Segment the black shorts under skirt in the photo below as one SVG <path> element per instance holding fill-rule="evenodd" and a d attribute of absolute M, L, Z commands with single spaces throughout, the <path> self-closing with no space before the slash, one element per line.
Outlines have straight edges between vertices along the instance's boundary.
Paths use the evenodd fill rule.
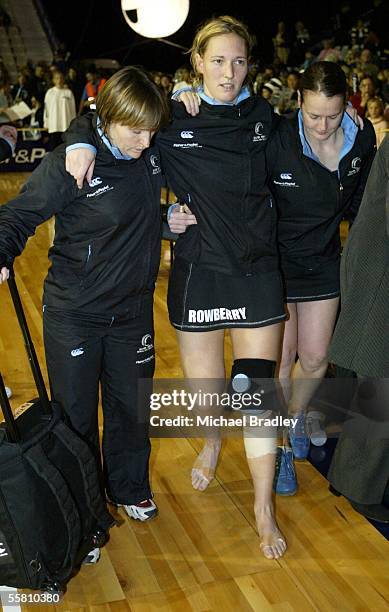
<path fill-rule="evenodd" d="M 285 312 L 283 290 L 281 275 L 277 270 L 248 276 L 235 276 L 225 275 L 187 261 L 176 256 L 169 281 L 168 298 L 168 306 L 170 322 L 177 329 L 184 331 L 207 331 L 230 328 L 253 328 L 271 325 L 283 321 L 286 317 Z"/>
<path fill-rule="evenodd" d="M 281 262 L 281 267 L 284 284 L 285 298 L 286 302 L 316 301 L 337 298 L 340 294 L 340 258 L 318 262 L 308 258 L 294 259 L 289 259 L 283 258 Z"/>

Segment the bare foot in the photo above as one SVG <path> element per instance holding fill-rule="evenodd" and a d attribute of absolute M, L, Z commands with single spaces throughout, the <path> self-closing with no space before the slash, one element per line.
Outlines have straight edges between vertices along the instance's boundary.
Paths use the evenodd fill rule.
<path fill-rule="evenodd" d="M 214 477 L 221 446 L 221 440 L 207 440 L 205 443 L 203 448 L 196 459 L 191 472 L 191 479 L 193 488 L 200 491 L 204 491 L 212 481 Z"/>
<path fill-rule="evenodd" d="M 283 556 L 287 548 L 286 540 L 280 531 L 275 520 L 273 508 L 270 506 L 258 509 L 254 508 L 258 532 L 261 540 L 260 547 L 265 558 L 270 559 L 277 559 Z"/>

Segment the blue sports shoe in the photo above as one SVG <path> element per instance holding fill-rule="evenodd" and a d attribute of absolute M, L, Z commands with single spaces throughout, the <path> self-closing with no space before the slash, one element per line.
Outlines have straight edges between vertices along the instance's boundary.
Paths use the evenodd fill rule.
<path fill-rule="evenodd" d="M 301 412 L 293 416 L 293 418 L 297 418 L 297 422 L 295 427 L 289 427 L 289 437 L 295 460 L 303 460 L 307 458 L 309 452 L 310 444 L 310 440 L 306 430 L 306 417 L 305 412 Z"/>
<path fill-rule="evenodd" d="M 278 447 L 277 451 L 276 468 L 275 478 L 273 487 L 277 495 L 290 496 L 295 494 L 297 490 L 297 479 L 293 459 L 293 452 L 291 448 L 282 448 Z"/>

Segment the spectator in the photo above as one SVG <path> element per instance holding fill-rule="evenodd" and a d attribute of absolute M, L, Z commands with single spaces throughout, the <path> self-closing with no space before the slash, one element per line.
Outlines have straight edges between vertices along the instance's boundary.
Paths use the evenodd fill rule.
<path fill-rule="evenodd" d="M 160 82 L 162 74 L 164 74 L 159 71 L 151 71 L 150 74 L 150 76 L 153 82 L 158 86 L 160 86 Z"/>
<path fill-rule="evenodd" d="M 160 78 L 160 84 L 159 86 L 167 97 L 169 97 L 172 91 L 173 85 L 171 77 L 167 74 L 162 74 Z"/>
<path fill-rule="evenodd" d="M 273 88 L 268 82 L 260 87 L 259 94 L 259 95 L 265 99 L 270 103 L 271 103 L 271 99 L 273 94 Z"/>
<path fill-rule="evenodd" d="M 68 69 L 67 60 L 69 53 L 66 52 L 66 50 L 62 44 L 60 47 L 55 50 L 53 58 L 53 61 L 58 71 L 64 73 L 62 74 L 66 74 Z"/>
<path fill-rule="evenodd" d="M 344 60 L 349 67 L 357 69 L 356 68 L 358 64 L 360 57 L 359 52 L 357 47 L 353 47 L 347 48 L 346 46 L 346 50 L 344 56 Z"/>
<path fill-rule="evenodd" d="M 259 72 L 254 79 L 253 88 L 255 94 L 262 95 L 262 93 L 260 93 L 264 82 L 264 78 L 262 73 Z"/>
<path fill-rule="evenodd" d="M 173 80 L 174 84 L 172 92 L 173 93 L 179 89 L 180 89 L 191 84 L 190 71 L 187 66 L 182 66 L 177 69 L 174 75 Z"/>
<path fill-rule="evenodd" d="M 297 43 L 305 49 L 306 46 L 310 39 L 310 35 L 307 29 L 302 21 L 297 21 L 295 24 L 296 35 L 296 39 Z"/>
<path fill-rule="evenodd" d="M 376 89 L 373 79 L 370 77 L 364 77 L 361 81 L 359 87 L 359 92 L 351 97 L 350 100 L 353 106 L 361 117 L 365 117 L 366 107 L 367 103 L 369 99 L 374 97 Z"/>
<path fill-rule="evenodd" d="M 350 32 L 351 44 L 353 46 L 357 46 L 360 48 L 362 48 L 366 41 L 367 37 L 369 33 L 369 29 L 363 21 L 362 19 L 358 19 L 355 25 L 351 28 Z"/>
<path fill-rule="evenodd" d="M 265 82 L 276 76 L 275 71 L 275 69 L 273 65 L 267 65 L 265 68 L 263 75 L 263 78 L 264 82 Z"/>
<path fill-rule="evenodd" d="M 263 85 L 271 79 L 275 75 L 275 71 L 273 65 L 269 65 L 264 68 L 263 72 L 259 71 L 254 80 L 254 86 L 253 84 L 254 93 L 261 95 L 261 89 Z M 261 96 L 264 97 L 266 96 Z"/>
<path fill-rule="evenodd" d="M 282 99 L 283 95 L 283 85 L 279 78 L 274 77 L 264 84 L 261 91 L 261 95 L 273 106 L 275 112 L 279 114 L 279 105 Z M 268 93 L 268 92 L 270 92 L 270 97 Z M 265 93 L 265 95 L 262 94 Z"/>
<path fill-rule="evenodd" d="M 367 38 L 365 42 L 365 48 L 369 49 L 372 53 L 374 58 L 375 55 L 379 56 L 381 52 L 381 41 L 379 37 L 376 32 L 371 31 L 370 30 Z"/>
<path fill-rule="evenodd" d="M 31 84 L 33 95 L 40 100 L 43 100 L 47 90 L 49 86 L 47 78 L 45 72 L 45 67 L 41 64 L 36 64 L 34 71 L 34 76 L 32 80 L 32 86 Z"/>
<path fill-rule="evenodd" d="M 295 111 L 298 107 L 298 93 L 300 77 L 299 73 L 295 71 L 291 71 L 287 77 L 287 88 L 284 89 L 282 99 L 280 103 L 279 108 L 281 114 L 289 113 Z"/>
<path fill-rule="evenodd" d="M 313 53 L 310 51 L 306 51 L 304 60 L 300 67 L 300 72 L 302 72 L 306 70 L 314 61 L 315 59 Z"/>
<path fill-rule="evenodd" d="M 295 40 L 293 45 L 292 56 L 290 62 L 293 66 L 297 66 L 303 62 L 306 50 L 310 39 L 310 35 L 307 29 L 302 21 L 297 21 L 295 24 Z"/>
<path fill-rule="evenodd" d="M 369 49 L 365 48 L 361 52 L 358 65 L 359 69 L 363 72 L 364 76 L 370 76 L 373 80 L 377 80 L 379 70 L 378 66 L 373 62 L 373 57 L 372 53 Z"/>
<path fill-rule="evenodd" d="M 4 161 L 13 155 L 16 144 L 17 138 L 17 133 L 16 129 L 12 126 L 6 125 L 2 125 L 0 128 L 0 162 Z M 7 391 L 8 398 L 10 396 Z"/>
<path fill-rule="evenodd" d="M 277 33 L 273 39 L 274 53 L 275 58 L 279 58 L 278 59 L 282 65 L 287 65 L 290 49 L 289 42 L 286 31 L 286 26 L 284 21 L 279 21 L 277 27 Z"/>
<path fill-rule="evenodd" d="M 30 93 L 27 88 L 27 80 L 26 75 L 20 72 L 17 78 L 17 83 L 11 87 L 11 92 L 12 101 L 14 104 L 18 103 L 22 101 L 29 105 L 30 105 Z"/>
<path fill-rule="evenodd" d="M 43 128 L 44 122 L 44 105 L 43 100 L 35 96 L 32 96 L 31 101 L 32 113 L 30 116 L 30 124 L 31 126 Z"/>
<path fill-rule="evenodd" d="M 34 74 L 32 66 L 28 63 L 24 65 L 19 67 L 19 72 L 24 76 L 25 80 L 25 85 L 24 85 L 30 96 L 33 92 L 33 88 Z"/>
<path fill-rule="evenodd" d="M 333 39 L 328 38 L 323 40 L 323 48 L 320 52 L 317 59 L 319 61 L 328 61 L 337 62 L 341 59 L 341 55 L 339 50 L 333 47 L 333 43 L 334 43 Z"/>
<path fill-rule="evenodd" d="M 97 73 L 95 65 L 91 65 L 86 73 L 86 77 L 87 81 L 82 94 L 80 103 L 79 108 L 79 114 L 91 109 L 91 110 L 95 110 L 95 103 L 97 95 L 107 80 L 99 77 Z"/>
<path fill-rule="evenodd" d="M 39 128 L 43 128 L 44 116 L 44 106 L 43 102 L 34 96 L 31 96 L 31 104 L 32 112 L 29 118 L 29 129 L 23 131 L 23 138 L 26 140 L 32 140 L 36 141 L 42 139 L 42 132 Z"/>
<path fill-rule="evenodd" d="M 384 118 L 384 104 L 381 98 L 377 97 L 373 97 L 368 100 L 367 104 L 367 108 L 366 117 L 370 120 L 373 125 L 376 135 L 377 147 L 379 147 L 384 139 L 386 134 L 389 130 L 389 125 L 388 121 Z"/>
<path fill-rule="evenodd" d="M 389 104 L 389 68 L 388 70 L 387 68 L 380 71 L 377 76 L 378 78 L 379 86 L 381 94 L 381 96 L 386 104 Z"/>
<path fill-rule="evenodd" d="M 66 83 L 73 93 L 75 100 L 76 108 L 79 108 L 82 95 L 84 88 L 83 82 L 78 73 L 74 67 L 69 67 L 68 71 L 66 75 Z"/>
<path fill-rule="evenodd" d="M 53 72 L 53 87 L 48 90 L 45 96 L 44 103 L 44 127 L 48 129 L 50 142 L 50 149 L 52 150 L 62 142 L 62 133 L 65 132 L 73 118 L 76 116 L 75 102 L 73 94 L 65 83 L 64 75 L 60 72 Z"/>

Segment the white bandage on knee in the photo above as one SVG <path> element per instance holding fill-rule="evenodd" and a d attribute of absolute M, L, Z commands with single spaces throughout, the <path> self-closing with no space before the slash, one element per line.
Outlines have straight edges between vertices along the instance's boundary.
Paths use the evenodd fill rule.
<path fill-rule="evenodd" d="M 277 450 L 277 438 L 276 431 L 272 432 L 261 427 L 244 428 L 244 442 L 247 459 L 255 459 L 270 454 L 275 454 Z"/>

